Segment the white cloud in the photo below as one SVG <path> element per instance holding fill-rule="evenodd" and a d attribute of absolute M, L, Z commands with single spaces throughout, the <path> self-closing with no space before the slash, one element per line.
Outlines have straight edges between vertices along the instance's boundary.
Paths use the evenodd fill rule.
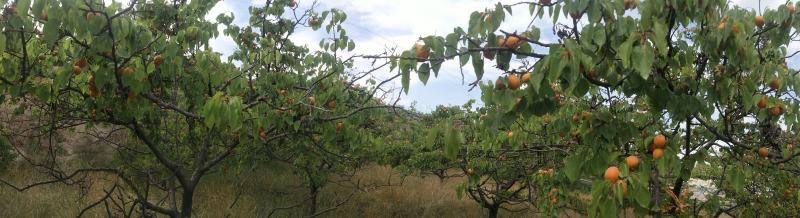
<path fill-rule="evenodd" d="M 232 54 L 236 46 L 234 41 L 230 37 L 226 36 L 222 33 L 224 26 L 220 25 L 218 28 L 220 35 L 219 37 L 211 39 L 209 44 L 215 51 L 220 52 L 225 56 Z M 221 1 L 216 4 L 209 12 L 204 18 L 209 21 L 216 21 L 217 16 L 220 14 L 231 14 L 235 11 L 227 2 Z"/>

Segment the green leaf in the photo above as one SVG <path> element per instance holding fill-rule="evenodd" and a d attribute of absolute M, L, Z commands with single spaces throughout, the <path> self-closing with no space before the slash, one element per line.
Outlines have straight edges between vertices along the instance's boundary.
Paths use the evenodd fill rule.
<path fill-rule="evenodd" d="M 459 58 L 460 62 L 460 66 L 462 66 L 462 67 L 466 65 L 470 59 L 470 56 L 468 55 L 460 55 Z M 466 48 L 462 48 L 461 47 L 460 52 L 464 52 L 468 50 Z"/>
<path fill-rule="evenodd" d="M 646 184 L 641 181 L 637 180 L 630 182 L 629 187 L 630 192 L 629 193 L 631 197 L 632 198 L 637 202 L 638 202 L 640 206 L 645 208 L 649 207 L 650 201 L 650 194 Z"/>
<path fill-rule="evenodd" d="M 616 217 L 617 215 L 617 206 L 613 200 L 605 198 L 607 199 L 601 199 L 601 206 L 599 207 L 601 212 L 601 217 Z"/>
<path fill-rule="evenodd" d="M 428 79 L 430 75 L 430 68 L 428 63 L 425 63 L 421 65 L 417 72 L 418 75 L 420 80 L 423 84 L 427 84 Z"/>
<path fill-rule="evenodd" d="M 471 13 L 469 23 L 468 31 L 467 31 L 469 35 L 474 36 L 479 32 L 480 26 L 482 22 L 481 20 L 482 16 L 480 12 L 475 11 Z"/>
<path fill-rule="evenodd" d="M 44 38 L 45 43 L 47 43 L 48 47 L 49 47 L 53 46 L 58 39 L 59 35 L 59 31 L 58 28 L 59 24 L 57 19 L 48 19 L 50 20 L 46 21 L 43 28 Z"/>
<path fill-rule="evenodd" d="M 563 59 L 559 57 L 560 58 L 550 58 L 549 60 L 550 62 L 548 67 L 549 71 L 547 76 L 550 81 L 557 81 L 560 77 L 564 69 L 567 65 L 569 60 Z"/>
<path fill-rule="evenodd" d="M 401 82 L 403 90 L 407 95 L 409 91 L 410 79 L 410 70 L 404 69 L 403 69 L 401 73 Z"/>
<path fill-rule="evenodd" d="M 573 182 L 578 178 L 584 159 L 583 155 L 578 154 L 565 158 L 565 174 L 570 181 Z"/>
<path fill-rule="evenodd" d="M 742 192 L 744 190 L 745 176 L 743 171 L 741 167 L 735 167 L 729 175 L 729 179 L 734 190 L 738 192 Z"/>
<path fill-rule="evenodd" d="M 444 61 L 432 61 L 431 64 L 431 69 L 433 70 L 435 77 L 438 77 L 438 73 L 440 69 L 443 62 Z"/>
<path fill-rule="evenodd" d="M 631 55 L 633 43 L 636 41 L 636 37 L 629 37 L 626 41 L 621 44 L 620 45 L 617 49 L 617 57 L 621 59 L 623 64 L 623 66 L 627 68 L 631 66 Z"/>
<path fill-rule="evenodd" d="M 49 0 L 36 0 L 31 7 L 31 11 L 35 18 L 41 15 L 43 11 L 45 4 Z"/>
<path fill-rule="evenodd" d="M 444 149 L 445 147 L 445 157 L 446 157 L 452 160 L 456 159 L 459 147 L 461 146 L 460 134 L 456 129 L 452 127 L 449 123 L 446 127 L 445 134 Z"/>
<path fill-rule="evenodd" d="M 28 13 L 29 8 L 30 10 L 31 4 L 30 0 L 18 0 L 16 3 L 17 10 L 17 14 L 21 16 L 29 14 Z"/>
<path fill-rule="evenodd" d="M 471 52 L 472 63 L 475 73 L 477 80 L 481 80 L 484 73 L 484 62 L 479 52 Z"/>
<path fill-rule="evenodd" d="M 542 81 L 543 81 L 545 76 L 544 73 L 539 72 L 541 73 L 532 73 L 533 77 L 530 82 L 531 82 L 531 88 L 537 93 L 539 93 L 539 91 L 541 88 Z"/>
<path fill-rule="evenodd" d="M 430 46 L 433 52 L 433 57 L 437 58 L 441 58 L 445 52 L 444 45 L 445 43 L 443 38 L 441 37 L 433 37 L 431 41 L 431 46 Z"/>
<path fill-rule="evenodd" d="M 660 55 L 666 55 L 667 51 L 667 44 L 665 40 L 665 39 L 667 32 L 667 27 L 665 23 L 660 19 L 656 19 L 653 24 L 653 28 L 654 36 L 650 38 L 652 39 Z"/>
<path fill-rule="evenodd" d="M 446 36 L 445 43 L 445 56 L 452 56 L 456 55 L 457 51 L 458 40 L 459 34 L 455 33 L 451 33 Z"/>
<path fill-rule="evenodd" d="M 0 34 L 0 51 L 5 51 L 6 45 L 6 39 L 5 34 Z"/>
<path fill-rule="evenodd" d="M 639 72 L 640 76 L 645 79 L 649 79 L 648 78 L 651 72 L 651 68 L 654 60 L 654 56 L 652 51 L 649 46 L 637 46 L 634 50 L 634 54 L 632 58 L 635 63 L 634 65 L 635 69 Z"/>
<path fill-rule="evenodd" d="M 58 71 L 56 72 L 56 76 L 54 84 L 57 88 L 58 89 L 65 86 L 69 80 L 70 77 L 72 72 L 71 71 L 71 67 L 73 66 L 69 65 L 71 66 L 66 66 L 60 67 Z"/>
<path fill-rule="evenodd" d="M 554 7 L 547 7 L 550 8 L 553 10 L 554 11 L 550 14 L 552 14 L 552 18 L 554 26 L 558 21 L 559 19 L 559 14 L 561 10 L 561 4 L 556 4 L 554 8 L 555 9 L 552 9 Z"/>
<path fill-rule="evenodd" d="M 402 53 L 401 57 L 403 57 L 400 61 L 399 65 L 401 76 L 401 83 L 403 87 L 403 91 L 407 94 L 408 94 L 410 82 L 410 73 L 412 69 L 416 66 L 416 60 L 414 55 L 412 51 L 409 50 Z"/>
<path fill-rule="evenodd" d="M 528 32 L 528 39 L 536 41 L 538 41 L 540 37 L 541 31 L 540 29 L 536 27 L 532 27 Z"/>
<path fill-rule="evenodd" d="M 218 122 L 220 117 L 220 113 L 223 94 L 222 92 L 217 92 L 212 98 L 207 101 L 201 110 L 201 115 L 205 116 L 205 123 L 208 128 L 213 128 Z"/>
<path fill-rule="evenodd" d="M 510 60 L 511 60 L 512 53 L 508 51 L 498 51 L 496 57 L 497 68 L 501 70 L 506 71 L 509 69 Z"/>
<path fill-rule="evenodd" d="M 432 147 L 435 143 L 438 136 L 441 131 L 441 128 L 438 126 L 436 126 L 429 131 L 427 136 L 424 138 L 422 146 L 427 148 Z"/>

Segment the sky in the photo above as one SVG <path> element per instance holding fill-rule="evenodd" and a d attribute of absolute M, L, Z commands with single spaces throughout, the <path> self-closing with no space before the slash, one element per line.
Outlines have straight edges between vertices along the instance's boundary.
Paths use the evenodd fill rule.
<path fill-rule="evenodd" d="M 459 25 L 466 28 L 470 13 L 492 7 L 499 1 L 477 0 L 319 0 L 318 11 L 333 8 L 341 9 L 347 13 L 349 19 L 343 24 L 348 34 L 357 44 L 354 54 L 380 54 L 388 48 L 408 49 L 422 36 L 433 35 L 446 35 Z M 431 111 L 438 105 L 461 105 L 472 99 L 480 100 L 480 91 L 478 87 L 470 91 L 467 84 L 476 79 L 470 67 L 464 67 L 463 76 L 456 61 L 450 61 L 443 65 L 438 77 L 429 79 L 427 84 L 422 84 L 413 73 L 409 93 L 401 95 L 400 105 L 409 106 L 413 104 L 419 111 Z M 247 25 L 248 18 L 247 8 L 252 5 L 263 5 L 264 0 L 223 0 L 213 8 L 206 19 L 213 20 L 220 13 L 233 13 L 235 17 L 234 24 Z M 526 6 L 514 7 L 514 15 L 511 20 L 508 16 L 500 29 L 524 31 L 531 19 Z M 319 40 L 324 36 L 321 31 L 313 31 L 309 28 L 301 28 L 291 39 L 296 43 L 305 43 L 312 50 L 317 49 Z M 213 49 L 227 55 L 234 51 L 234 44 L 229 38 L 222 36 L 211 41 Z M 534 25 L 542 30 L 541 41 L 552 42 L 556 40 L 551 34 L 553 21 L 545 17 L 545 19 L 535 21 Z M 730 0 L 731 4 L 758 11 L 759 0 Z M 487 64 L 483 80 L 493 80 L 500 75 L 500 71 Z M 760 2 L 761 8 L 777 8 L 785 0 L 764 0 Z M 396 74 L 396 72 L 388 72 L 388 69 L 373 73 L 375 80 L 385 79 Z M 313 0 L 297 0 L 299 6 L 298 10 L 307 8 L 312 5 Z M 789 48 L 790 52 L 800 49 L 800 43 L 792 43 Z M 355 71 L 368 70 L 366 64 L 357 64 Z M 389 86 L 399 89 L 401 80 L 397 79 Z M 789 60 L 790 67 L 798 67 L 798 60 Z M 519 2 L 519 0 L 501 0 L 506 4 Z"/>

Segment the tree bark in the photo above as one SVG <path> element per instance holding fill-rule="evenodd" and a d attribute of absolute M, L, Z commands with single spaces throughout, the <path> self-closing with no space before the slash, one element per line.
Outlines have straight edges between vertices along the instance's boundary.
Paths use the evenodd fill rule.
<path fill-rule="evenodd" d="M 688 157 L 691 150 L 691 118 L 687 116 L 686 124 L 685 149 L 686 153 L 681 161 L 681 163 L 685 163 L 686 158 Z M 686 180 L 685 178 L 684 178 L 679 174 L 677 179 L 672 190 L 673 193 L 678 197 L 680 197 L 683 185 Z M 681 165 L 682 168 L 687 166 Z M 679 202 L 675 202 L 676 204 Z"/>
<path fill-rule="evenodd" d="M 192 185 L 188 185 L 184 187 L 184 191 L 182 194 L 181 210 L 180 217 L 184 218 L 188 218 L 191 217 L 192 210 L 193 204 L 193 196 L 195 187 L 192 183 Z"/>
<path fill-rule="evenodd" d="M 319 191 L 317 187 L 312 182 L 310 185 L 310 204 L 309 206 L 307 215 L 310 216 L 316 215 L 317 209 L 318 195 Z"/>
<path fill-rule="evenodd" d="M 489 210 L 488 218 L 496 218 L 498 217 L 499 207 L 500 206 L 492 206 L 488 208 Z"/>

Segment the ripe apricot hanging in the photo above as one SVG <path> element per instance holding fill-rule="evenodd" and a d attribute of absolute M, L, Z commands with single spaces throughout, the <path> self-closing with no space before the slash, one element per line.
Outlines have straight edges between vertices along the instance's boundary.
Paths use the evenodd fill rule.
<path fill-rule="evenodd" d="M 763 16 L 755 16 L 754 20 L 756 25 L 756 26 L 761 27 L 765 24 L 765 21 Z"/>
<path fill-rule="evenodd" d="M 504 39 L 502 44 L 497 44 L 500 46 L 508 48 L 515 49 L 521 45 L 522 41 L 522 39 L 518 36 L 511 35 L 509 36 L 505 40 Z"/>
<path fill-rule="evenodd" d="M 316 105 L 316 100 L 314 96 L 309 96 L 308 99 L 308 104 L 314 106 Z"/>
<path fill-rule="evenodd" d="M 81 67 L 79 68 L 84 68 L 88 65 L 88 61 L 84 58 L 79 58 L 81 59 L 76 60 L 74 64 L 76 66 Z"/>
<path fill-rule="evenodd" d="M 263 127 L 259 127 L 259 136 L 262 140 L 266 140 L 267 138 L 266 132 L 264 128 Z"/>
<path fill-rule="evenodd" d="M 330 109 L 335 109 L 337 106 L 336 100 L 331 100 L 326 103 L 326 107 Z"/>
<path fill-rule="evenodd" d="M 782 113 L 782 106 L 780 105 L 776 105 L 770 108 L 769 109 L 769 114 L 772 116 L 780 116 Z"/>
<path fill-rule="evenodd" d="M 508 77 L 508 87 L 513 90 L 515 90 L 519 89 L 520 85 L 521 85 L 519 77 L 515 74 L 510 74 Z"/>
<path fill-rule="evenodd" d="M 623 180 L 621 180 L 616 183 L 621 186 L 623 194 L 623 195 L 627 195 L 628 191 L 628 189 L 627 182 Z"/>
<path fill-rule="evenodd" d="M 127 76 L 133 74 L 134 72 L 134 70 L 130 67 L 124 67 L 122 68 L 118 70 L 120 71 L 117 71 L 123 75 Z"/>
<path fill-rule="evenodd" d="M 758 149 L 758 153 L 760 157 L 766 157 L 768 156 L 770 151 L 769 152 L 769 148 L 765 147 L 764 148 L 763 146 Z"/>
<path fill-rule="evenodd" d="M 662 148 L 655 148 L 653 151 L 653 158 L 656 159 L 660 158 L 664 156 L 664 152 Z"/>
<path fill-rule="evenodd" d="M 660 134 L 658 135 L 656 135 L 653 139 L 653 144 L 655 148 L 664 148 L 664 147 L 666 143 L 666 139 L 664 135 Z"/>
<path fill-rule="evenodd" d="M 612 167 L 608 167 L 604 174 L 605 179 L 608 181 L 613 183 L 618 181 L 619 179 L 619 173 L 620 175 L 619 169 L 615 166 L 610 166 Z"/>
<path fill-rule="evenodd" d="M 764 109 L 762 108 L 766 108 L 768 101 L 768 97 L 766 96 L 762 96 L 762 97 L 757 104 L 758 107 Z"/>
<path fill-rule="evenodd" d="M 339 132 L 343 130 L 345 125 L 344 124 L 342 121 L 338 121 L 340 122 L 337 122 L 336 127 L 336 131 Z"/>
<path fill-rule="evenodd" d="M 769 87 L 776 90 L 780 89 L 781 85 L 781 84 L 780 80 L 774 79 L 776 80 L 772 80 L 769 84 Z"/>
<path fill-rule="evenodd" d="M 94 78 L 92 75 L 89 75 L 87 82 L 88 90 L 89 88 L 89 93 L 90 97 L 94 97 L 92 98 L 99 96 L 100 92 L 95 83 Z"/>
<path fill-rule="evenodd" d="M 625 10 L 629 10 L 635 8 L 636 6 L 635 2 L 633 1 L 635 0 L 625 0 L 623 1 Z"/>
<path fill-rule="evenodd" d="M 640 161 L 638 157 L 634 155 L 632 155 L 625 158 L 626 165 L 631 169 L 634 169 L 639 165 Z"/>
<path fill-rule="evenodd" d="M 495 81 L 495 88 L 498 90 L 504 90 L 506 87 L 504 82 L 499 78 Z"/>
<path fill-rule="evenodd" d="M 522 77 L 522 80 L 524 83 L 528 83 L 529 82 L 531 77 L 531 73 L 529 72 L 525 72 L 527 73 L 524 73 Z"/>
<path fill-rule="evenodd" d="M 416 44 L 415 47 L 415 54 L 418 60 L 419 59 L 426 59 L 429 57 L 430 49 L 430 48 L 423 44 Z"/>
<path fill-rule="evenodd" d="M 75 75 L 80 75 L 81 71 L 81 68 L 79 66 L 75 65 L 74 67 L 73 65 L 72 72 Z"/>
<path fill-rule="evenodd" d="M 163 62 L 163 57 L 159 54 L 154 57 L 153 63 L 157 66 L 161 65 Z"/>

